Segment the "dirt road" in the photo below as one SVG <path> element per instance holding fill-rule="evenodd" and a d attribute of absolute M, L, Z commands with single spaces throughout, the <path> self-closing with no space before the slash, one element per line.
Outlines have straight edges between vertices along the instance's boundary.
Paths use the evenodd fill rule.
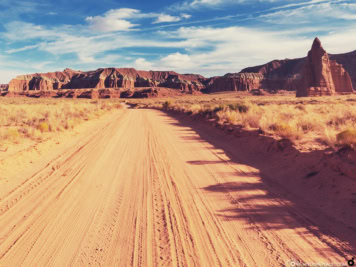
<path fill-rule="evenodd" d="M 291 259 L 312 263 L 345 263 L 347 244 L 323 233 L 306 217 L 300 214 L 298 208 L 264 187 L 258 170 L 246 165 L 240 164 L 228 157 L 223 151 L 204 141 L 191 128 L 180 125 L 178 121 L 159 111 L 151 110 L 124 110 L 113 115 L 109 121 L 53 160 L 30 176 L 23 178 L 21 183 L 1 196 L 0 203 L 0 266 L 283 266 Z"/>

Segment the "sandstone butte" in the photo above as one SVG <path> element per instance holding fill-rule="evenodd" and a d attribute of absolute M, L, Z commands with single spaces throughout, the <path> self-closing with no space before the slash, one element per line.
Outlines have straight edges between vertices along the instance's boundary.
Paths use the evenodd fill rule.
<path fill-rule="evenodd" d="M 315 37 L 311 50 L 309 51 L 302 70 L 301 84 L 297 91 L 297 96 L 301 97 L 303 96 L 334 95 L 337 93 L 348 93 L 353 92 L 353 88 L 350 76 L 341 65 L 334 60 L 330 60 L 328 55 L 322 46 L 319 39 Z"/>
<path fill-rule="evenodd" d="M 328 55 L 321 45 L 320 40 L 316 38 L 306 58 L 274 60 L 263 65 L 243 69 L 240 73 L 229 73 L 223 76 L 208 78 L 194 74 L 180 74 L 170 71 L 139 71 L 132 68 L 103 68 L 86 72 L 67 69 L 61 72 L 44 73 L 18 76 L 9 83 L 9 93 L 22 93 L 38 91 L 43 95 L 50 96 L 54 94 L 66 95 L 70 94 L 74 95 L 79 94 L 79 90 L 75 93 L 58 89 L 98 89 L 102 91 L 92 93 L 102 96 L 116 95 L 119 88 L 125 92 L 122 96 L 136 97 L 157 96 L 157 88 L 166 88 L 185 93 L 204 91 L 209 93 L 223 91 L 248 91 L 256 89 L 297 91 L 297 96 L 322 95 L 331 95 L 339 93 L 351 93 L 356 85 L 356 51 L 344 54 Z M 135 93 L 140 87 L 143 93 Z"/>

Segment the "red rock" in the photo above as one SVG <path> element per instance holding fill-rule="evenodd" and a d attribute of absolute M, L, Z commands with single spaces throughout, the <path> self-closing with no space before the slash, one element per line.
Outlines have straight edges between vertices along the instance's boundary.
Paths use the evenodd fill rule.
<path fill-rule="evenodd" d="M 353 92 L 353 87 L 351 78 L 348 72 L 344 69 L 342 65 L 337 63 L 335 60 L 330 60 L 331 65 L 331 69 L 334 83 L 335 83 L 335 87 L 336 93 L 349 93 Z"/>
<path fill-rule="evenodd" d="M 337 93 L 350 92 L 354 92 L 349 74 L 344 70 L 342 66 L 334 61 L 329 59 L 329 56 L 323 48 L 319 39 L 315 38 L 311 49 L 308 54 L 302 72 L 301 85 L 297 92 L 297 97 L 324 95 L 333 95 Z"/>
<path fill-rule="evenodd" d="M 264 76 L 260 83 L 260 87 L 255 89 L 276 90 L 286 90 L 295 91 L 299 87 L 300 77 L 300 71 L 303 65 L 304 59 L 297 58 L 299 59 L 294 59 L 274 60 L 266 64 L 258 66 L 252 67 L 247 68 L 242 70 L 241 73 L 258 73 Z"/>
<path fill-rule="evenodd" d="M 347 71 L 350 76 L 353 86 L 353 88 L 356 88 L 356 49 L 355 51 L 347 53 L 339 54 L 333 54 L 335 55 L 329 54 L 330 59 L 335 61 L 339 64 L 341 64 L 346 71 Z"/>
<path fill-rule="evenodd" d="M 16 92 L 34 90 L 41 90 L 74 89 L 91 88 L 95 89 L 110 88 L 122 88 L 131 89 L 141 87 L 164 87 L 181 90 L 187 92 L 191 92 L 196 90 L 200 90 L 204 88 L 204 84 L 202 83 L 205 79 L 203 76 L 190 74 L 182 75 L 175 72 L 151 71 L 138 71 L 132 68 L 123 68 L 119 69 L 115 68 L 105 68 L 86 72 L 78 71 L 74 71 L 70 69 L 66 69 L 62 72 L 58 72 L 37 74 L 18 76 L 9 83 L 9 90 Z"/>
<path fill-rule="evenodd" d="M 233 74 L 227 74 L 221 77 L 216 77 L 210 78 L 206 84 L 207 90 L 208 92 L 231 91 L 249 91 L 255 89 L 261 88 L 261 82 L 264 78 L 262 74 L 256 73 L 235 73 Z"/>
<path fill-rule="evenodd" d="M 8 88 L 8 84 L 0 84 L 0 91 L 7 90 Z"/>

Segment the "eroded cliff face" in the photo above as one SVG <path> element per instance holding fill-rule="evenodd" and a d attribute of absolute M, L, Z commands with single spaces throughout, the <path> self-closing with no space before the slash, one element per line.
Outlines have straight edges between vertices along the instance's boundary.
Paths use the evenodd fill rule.
<path fill-rule="evenodd" d="M 302 82 L 300 87 L 297 91 L 297 97 L 310 96 L 314 96 L 333 95 L 337 93 L 345 93 L 354 92 L 349 74 L 345 71 L 343 67 L 335 61 L 329 59 L 329 56 L 322 46 L 320 41 L 317 37 L 313 43 L 311 50 L 309 51 L 302 70 Z"/>
<path fill-rule="evenodd" d="M 219 77 L 214 77 L 209 79 L 206 83 L 206 87 L 208 92 L 231 91 L 249 91 L 255 89 L 261 88 L 261 82 L 264 78 L 262 74 L 256 73 L 232 73 Z"/>
<path fill-rule="evenodd" d="M 241 73 L 258 73 L 264 76 L 260 84 L 260 88 L 256 89 L 277 90 L 287 90 L 294 91 L 300 86 L 300 82 L 301 76 L 300 71 L 303 65 L 304 58 L 300 58 L 296 59 L 275 60 L 263 65 L 252 67 L 247 68 L 242 70 Z"/>
<path fill-rule="evenodd" d="M 342 65 L 342 67 L 346 70 L 349 75 L 351 79 L 352 84 L 354 89 L 356 89 L 356 49 L 355 51 L 347 53 L 339 54 L 333 54 L 335 55 L 329 54 L 329 58 L 332 60 L 336 61 L 337 63 Z"/>
<path fill-rule="evenodd" d="M 18 76 L 9 83 L 9 91 L 17 92 L 33 90 L 48 91 L 62 89 L 77 89 L 92 88 L 96 89 L 105 88 L 118 88 L 131 89 L 141 87 L 164 87 L 181 90 L 186 92 L 190 92 L 200 90 L 204 88 L 203 82 L 205 79 L 203 76 L 190 74 L 182 75 L 175 72 L 151 71 L 138 71 L 132 68 L 105 68 L 97 70 L 85 72 L 66 69 L 62 72 L 44 73 L 40 74 L 24 75 Z"/>
<path fill-rule="evenodd" d="M 5 90 L 9 89 L 8 88 L 8 84 L 0 84 L 0 91 Z"/>
<path fill-rule="evenodd" d="M 348 72 L 344 69 L 342 65 L 337 63 L 335 60 L 330 60 L 330 66 L 333 80 L 335 87 L 335 92 L 338 93 L 349 93 L 353 92 L 353 87 L 351 78 Z"/>

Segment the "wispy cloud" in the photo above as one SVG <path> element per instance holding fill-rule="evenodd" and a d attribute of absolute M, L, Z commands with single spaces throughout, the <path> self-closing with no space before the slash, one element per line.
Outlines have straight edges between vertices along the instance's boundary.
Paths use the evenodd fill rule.
<path fill-rule="evenodd" d="M 14 49 L 10 49 L 5 52 L 8 54 L 10 54 L 20 52 L 29 50 L 34 49 L 39 47 L 39 44 L 35 44 L 37 45 L 33 45 L 25 46 L 20 48 Z"/>
<path fill-rule="evenodd" d="M 185 1 L 178 3 L 173 4 L 170 8 L 172 10 L 186 10 L 197 9 L 201 7 L 206 7 L 210 8 L 233 3 L 239 3 L 244 1 L 242 0 L 198 0 L 195 0 L 191 1 Z"/>
<path fill-rule="evenodd" d="M 252 29 L 244 27 L 231 27 L 223 28 L 201 27 L 190 27 L 188 28 L 181 28 L 174 32 L 167 32 L 166 34 L 184 39 L 183 43 L 186 50 L 184 53 L 178 52 L 172 53 L 157 60 L 149 60 L 141 57 L 133 64 L 137 67 L 156 69 L 171 69 L 182 72 L 193 72 L 203 74 L 207 76 L 220 75 L 230 72 L 237 72 L 246 67 L 255 65 L 259 65 L 275 59 L 292 58 L 305 57 L 312 43 L 312 38 L 307 38 L 298 36 L 299 32 L 269 31 L 262 29 Z M 319 36 L 328 52 L 333 53 L 347 52 L 355 49 L 354 44 L 356 41 L 356 28 L 351 27 L 336 33 L 327 33 Z"/>
<path fill-rule="evenodd" d="M 90 16 L 85 19 L 89 24 L 91 30 L 102 32 L 127 31 L 136 29 L 141 24 L 137 24 L 138 21 L 144 19 L 152 19 L 151 24 L 165 23 L 182 21 L 180 20 L 184 19 L 188 19 L 192 16 L 184 13 L 179 16 L 174 16 L 169 14 L 163 13 L 143 13 L 139 10 L 126 8 L 119 9 L 115 9 L 111 10 L 102 15 L 96 16 Z M 133 23 L 134 20 L 136 24 Z"/>
<path fill-rule="evenodd" d="M 263 20 L 270 23 L 281 24 L 302 24 L 313 23 L 315 26 L 315 23 L 326 23 L 329 25 L 331 19 L 344 20 L 356 20 L 356 4 L 341 3 L 341 1 L 311 1 L 306 4 L 302 5 L 298 5 L 298 7 L 291 9 L 281 10 L 260 16 Z"/>
<path fill-rule="evenodd" d="M 172 22 L 176 22 L 181 20 L 181 17 L 169 15 L 167 14 L 162 14 L 158 15 L 157 19 L 152 23 L 156 24 L 159 23 Z"/>
<path fill-rule="evenodd" d="M 36 12 L 37 12 L 37 10 L 46 5 L 46 4 L 41 1 L 33 2 L 34 1 L 18 0 L 1 0 L 0 3 L 0 15 L 2 19 L 16 19 L 20 17 L 24 14 L 32 14 Z"/>

